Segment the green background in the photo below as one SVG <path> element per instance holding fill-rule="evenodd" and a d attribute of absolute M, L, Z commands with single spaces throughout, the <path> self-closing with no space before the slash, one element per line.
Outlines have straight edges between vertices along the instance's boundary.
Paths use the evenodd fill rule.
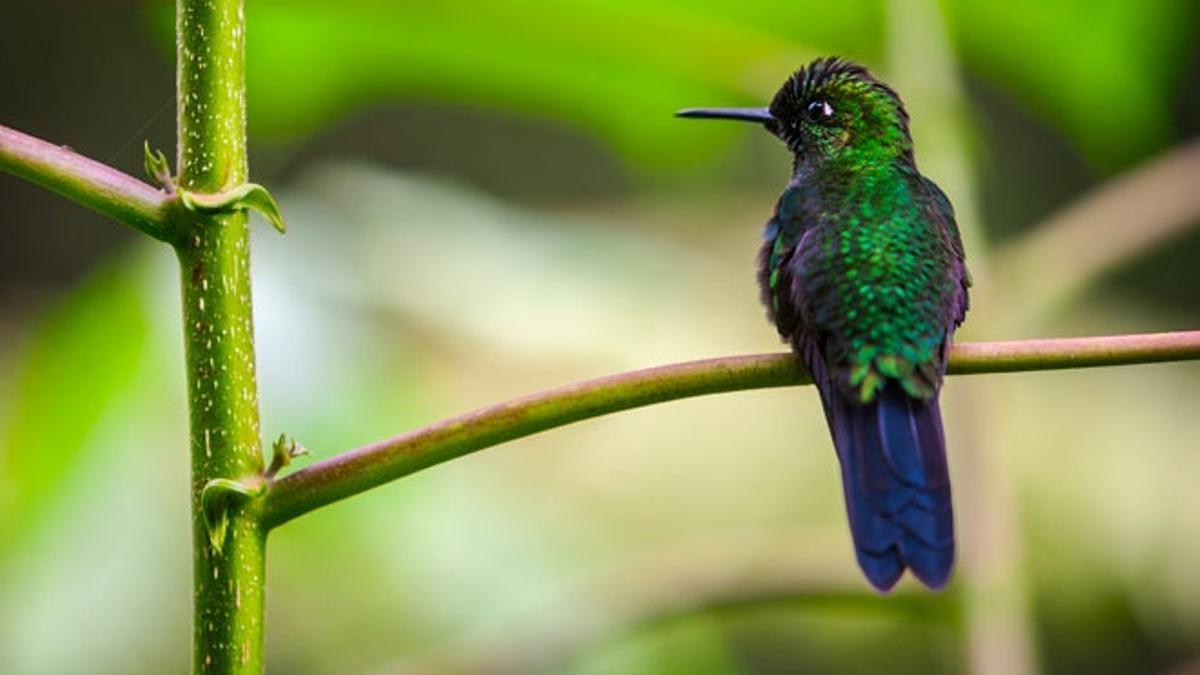
<path fill-rule="evenodd" d="M 1087 279 L 1087 288 L 1059 297 L 1004 293 L 1005 260 L 1049 217 L 1200 133 L 1200 15 L 1194 2 L 721 2 L 701 1 L 423 2 L 247 0 L 251 176 L 274 191 L 290 225 L 282 239 L 261 222 L 255 233 L 255 297 L 265 436 L 288 432 L 320 458 L 451 414 L 563 382 L 672 361 L 780 348 L 756 301 L 752 267 L 760 230 L 790 166 L 785 150 L 759 130 L 673 119 L 681 106 L 762 104 L 795 67 L 832 52 L 863 61 L 900 90 L 912 114 L 918 161 L 956 201 L 980 289 L 964 337 L 980 340 L 1198 327 L 1200 237 L 1183 221 L 1169 240 Z M 272 534 L 268 564 L 268 661 L 274 673 L 447 671 L 599 673 L 1021 673 L 1165 673 L 1200 659 L 1200 429 L 1195 364 L 1105 370 L 952 378 L 944 396 L 963 561 L 949 591 L 931 595 L 906 580 L 891 598 L 871 594 L 853 564 L 835 463 L 814 393 L 803 388 L 708 397 L 598 419 L 475 455 L 311 515 Z M 171 255 L 98 217 L 7 177 L 0 187 L 0 673 L 179 672 L 187 664 L 190 589 L 185 406 L 178 293 Z M 172 7 L 154 3 L 8 0 L 0 5 L 0 122 L 140 174 L 142 141 L 173 148 Z M 1152 193 L 1131 200 L 1078 247 L 1099 246 L 1140 227 Z M 1026 276 L 1069 274 L 1082 256 L 1067 256 Z"/>

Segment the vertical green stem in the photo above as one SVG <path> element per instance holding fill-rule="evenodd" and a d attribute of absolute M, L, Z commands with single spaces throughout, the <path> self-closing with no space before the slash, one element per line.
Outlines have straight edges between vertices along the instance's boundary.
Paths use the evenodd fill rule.
<path fill-rule="evenodd" d="M 951 451 L 959 532 L 960 578 L 966 639 L 967 671 L 975 675 L 1024 675 L 1038 672 L 1036 643 L 1028 591 L 1022 565 L 1021 516 L 1016 494 L 1010 448 L 1004 447 L 1003 420 L 1010 420 L 1010 398 L 998 394 L 995 386 L 982 387 L 973 382 L 954 383 L 944 401 L 952 445 L 963 450 Z M 980 230 L 980 217 L 970 168 L 962 88 L 957 75 L 942 5 L 935 0 L 891 0 L 888 9 L 892 63 L 897 72 L 894 82 L 905 92 L 920 133 L 922 167 L 953 196 L 970 267 L 977 283 L 971 292 L 975 305 L 991 311 L 971 316 L 958 337 L 988 333 L 988 319 L 1012 314 L 1004 311 L 1005 297 L 991 281 L 988 251 Z"/>
<path fill-rule="evenodd" d="M 265 533 L 256 514 L 245 508 L 233 509 L 226 536 L 219 550 L 210 544 L 200 500 L 201 490 L 213 478 L 242 479 L 260 476 L 262 469 L 250 286 L 247 219 L 244 212 L 213 215 L 188 214 L 177 245 L 181 273 L 191 429 L 194 569 L 194 621 L 193 672 L 254 673 L 263 670 L 263 633 Z M 240 185 L 246 178 L 243 0 L 177 0 L 177 32 L 178 160 L 180 188 L 199 193 L 210 193 Z"/>

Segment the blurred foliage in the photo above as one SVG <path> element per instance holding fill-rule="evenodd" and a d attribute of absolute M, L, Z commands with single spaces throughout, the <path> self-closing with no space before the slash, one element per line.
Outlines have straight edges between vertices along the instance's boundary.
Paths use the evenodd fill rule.
<path fill-rule="evenodd" d="M 461 188 L 397 176 L 376 167 L 332 165 L 310 171 L 280 195 L 292 226 L 286 239 L 257 227 L 255 280 L 266 436 L 287 430 L 320 456 L 427 420 L 562 381 L 670 359 L 775 347 L 760 318 L 746 264 L 756 243 L 738 228 L 680 229 L 643 214 L 630 223 L 520 211 Z M 720 542 L 734 532 L 785 530 L 798 538 L 779 542 L 823 584 L 859 588 L 846 537 L 834 461 L 809 391 L 787 390 L 688 401 L 597 420 L 453 463 L 307 517 L 272 535 L 269 600 L 271 662 L 282 672 L 370 671 L 456 645 L 479 632 L 495 634 L 540 616 L 530 599 L 549 598 L 639 551 L 688 538 Z M 187 648 L 187 552 L 183 405 L 174 270 L 163 256 L 138 254 L 116 284 L 107 270 L 66 305 L 33 344 L 60 345 L 71 334 L 101 347 L 135 329 L 140 376 L 124 389 L 79 386 L 70 405 L 81 411 L 105 409 L 106 423 L 70 481 L 46 474 L 61 505 L 34 530 L 10 531 L 3 577 L 22 582 L 0 589 L 0 622 L 17 627 L 0 637 L 0 668 L 8 672 L 114 672 L 170 670 Z M 1158 663 L 1200 646 L 1200 587 L 1188 571 L 1200 565 L 1197 494 L 1185 487 L 1199 471 L 1200 429 L 1173 423 L 1190 415 L 1197 367 L 1187 365 L 990 379 L 1026 423 L 1005 433 L 1019 463 L 1033 574 L 1048 609 L 1048 662 L 1099 673 L 1105 663 Z M 953 593 L 929 597 L 928 612 L 861 590 L 849 601 L 796 609 L 767 605 L 658 624 L 587 646 L 563 673 L 777 672 L 805 662 L 817 672 L 869 672 L 884 654 L 898 672 L 957 672 L 963 656 L 944 618 L 957 601 Z M 13 403 L 27 429 L 55 429 L 64 413 L 34 387 L 21 387 Z M 1154 326 L 1127 306 L 1103 306 L 1088 330 Z M 600 598 L 548 617 L 548 626 L 590 621 L 612 610 Z M 49 472 L 64 451 L 30 435 L 21 460 Z M 71 365 L 76 381 L 99 381 L 111 366 L 84 359 Z M 1121 641 L 1132 629 L 1154 641 L 1142 653 Z M 105 645 L 103 664 L 87 648 L 46 650 L 45 644 Z M 1105 597 L 1134 598 L 1133 610 L 1112 613 Z M 679 563 L 702 570 L 709 562 L 699 554 Z M 956 409 L 950 436 L 971 412 Z"/>
<path fill-rule="evenodd" d="M 1161 145 L 1172 137 L 1171 104 L 1187 62 L 1179 56 L 1195 38 L 1195 26 L 1200 14 L 1194 1 L 1123 2 L 1119 0 L 1095 2 L 1089 0 L 989 2 L 956 0 L 944 3 L 964 64 L 979 76 L 989 79 L 1053 121 L 1058 130 L 1079 145 L 1090 159 L 1111 168 Z"/>
<path fill-rule="evenodd" d="M 0 436 L 0 552 L 20 538 L 20 529 L 34 525 L 61 490 L 68 489 L 81 453 L 112 403 L 128 388 L 140 365 L 146 338 L 146 315 L 137 300 L 137 284 L 143 280 L 114 263 L 104 267 L 41 321 L 16 361 L 18 369 L 7 378 L 17 395 L 5 411 L 7 419 Z"/>
<path fill-rule="evenodd" d="M 833 456 L 811 391 L 785 390 L 686 401 L 581 424 L 447 465 L 312 515 L 271 535 L 268 660 L 279 673 L 388 671 L 397 664 L 464 649 L 524 621 L 546 633 L 611 617 L 634 590 L 595 594 L 564 608 L 554 602 L 633 558 L 686 539 L 741 551 L 744 533 L 764 533 L 823 587 L 853 591 L 829 603 L 760 603 L 641 623 L 628 633 L 601 635 L 559 670 L 579 674 L 613 673 L 865 672 L 959 672 L 967 656 L 956 594 L 880 598 L 865 591 L 852 561 Z M 287 238 L 255 228 L 255 300 L 265 437 L 287 431 L 320 457 L 449 414 L 573 379 L 666 361 L 779 348 L 756 303 L 751 263 L 772 190 L 736 194 L 714 185 L 669 196 L 633 192 L 602 201 L 529 210 L 446 180 L 320 157 L 302 162 L 277 194 L 290 226 Z M 682 106 L 758 104 L 804 59 L 830 51 L 861 59 L 889 74 L 885 3 L 568 0 L 557 3 L 249 0 L 249 112 L 254 137 L 303 144 L 330 125 L 380 103 L 431 101 L 482 127 L 495 111 L 589 133 L 629 164 L 637 179 L 702 162 L 735 163 L 738 129 L 677 123 L 669 113 Z M 170 672 L 186 664 L 189 588 L 184 404 L 176 270 L 164 252 L 139 246 L 110 259 L 28 325 L 0 361 L 0 672 Z M 1013 456 L 1041 664 L 1050 672 L 1152 672 L 1200 652 L 1200 497 L 1191 486 L 1200 469 L 1195 363 L 1134 369 L 951 380 L 947 392 L 951 438 L 992 414 L 955 404 L 956 393 L 977 386 L 996 392 L 1014 423 L 997 430 L 997 446 Z M 983 146 L 1019 146 L 1041 164 L 1051 144 L 1072 144 L 1097 167 L 1114 170 L 1177 139 L 1171 111 L 1197 37 L 1197 5 L 1187 0 L 1034 3 L 943 1 L 963 76 L 1011 98 L 1022 114 L 1049 128 L 1042 137 L 975 138 Z M 1195 314 L 1149 312 L 1143 296 L 1102 293 L 1035 329 L 1059 334 L 1169 328 Z M 146 10 L 155 39 L 169 41 L 170 7 L 156 2 Z M 479 149 L 460 144 L 444 164 L 467 176 Z M 539 161 L 546 149 L 509 144 L 515 168 Z M 697 553 L 680 566 L 701 570 L 714 559 Z M 969 519 L 976 502 L 960 498 L 959 515 Z"/>
<path fill-rule="evenodd" d="M 410 2 L 351 0 L 336 3 L 259 0 L 248 4 L 248 80 L 253 132 L 305 135 L 356 108 L 385 100 L 429 98 L 472 106 L 490 106 L 572 123 L 602 136 L 626 157 L 640 164 L 679 167 L 715 155 L 738 129 L 697 130 L 674 122 L 669 112 L 692 105 L 764 104 L 786 73 L 814 55 L 836 53 L 878 65 L 884 52 L 885 11 L 882 0 L 831 2 L 816 0 L 686 1 L 577 0 L 549 3 L 534 0 Z M 1097 164 L 1112 168 L 1159 147 L 1172 136 L 1171 104 L 1182 70 L 1179 55 L 1196 33 L 1197 5 L 1189 0 L 1018 2 L 944 1 L 961 60 L 975 72 L 1044 114 Z M 159 3 L 152 15 L 165 40 L 171 35 L 172 6 Z"/>

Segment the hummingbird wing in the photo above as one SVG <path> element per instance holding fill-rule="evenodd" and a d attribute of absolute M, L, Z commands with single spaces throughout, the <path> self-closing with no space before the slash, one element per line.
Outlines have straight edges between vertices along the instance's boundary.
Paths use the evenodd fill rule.
<path fill-rule="evenodd" d="M 768 316 L 784 340 L 791 342 L 797 350 L 801 346 L 795 339 L 805 333 L 799 309 L 803 303 L 797 303 L 794 291 L 792 260 L 795 251 L 806 234 L 821 221 L 815 192 L 806 184 L 794 178 L 777 201 L 775 213 L 765 226 L 763 234 L 764 242 L 759 252 L 758 265 L 758 279 L 762 301 L 767 310 Z"/>
<path fill-rule="evenodd" d="M 948 312 L 955 327 L 961 325 L 969 308 L 969 289 L 973 282 L 969 271 L 965 265 L 965 251 L 956 219 L 954 207 L 945 193 L 934 181 L 925 176 L 921 176 L 923 186 L 929 194 L 932 207 L 931 216 L 942 224 L 949 244 L 954 254 L 955 263 L 951 273 L 958 279 L 960 293 L 955 295 Z M 947 347 L 949 343 L 949 336 L 947 336 Z"/>

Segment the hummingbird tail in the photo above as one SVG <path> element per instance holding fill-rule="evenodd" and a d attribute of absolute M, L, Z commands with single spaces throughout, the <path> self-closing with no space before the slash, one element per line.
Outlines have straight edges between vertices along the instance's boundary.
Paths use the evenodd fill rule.
<path fill-rule="evenodd" d="M 955 556 L 951 497 L 942 423 L 937 397 L 926 400 L 911 398 L 895 380 L 886 384 L 871 402 L 864 404 L 851 400 L 835 384 L 820 387 L 828 422 L 841 466 L 846 504 L 858 562 L 871 584 L 882 592 L 891 589 L 907 566 L 920 581 L 934 590 L 945 585 L 951 574 Z"/>

